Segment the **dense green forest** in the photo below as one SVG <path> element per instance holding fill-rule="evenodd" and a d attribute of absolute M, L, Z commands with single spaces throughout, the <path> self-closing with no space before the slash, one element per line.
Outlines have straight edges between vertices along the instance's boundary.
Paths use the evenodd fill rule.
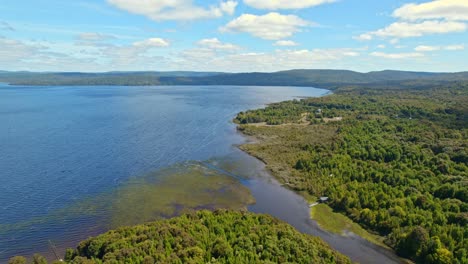
<path fill-rule="evenodd" d="M 395 71 L 388 70 L 363 73 L 345 70 L 292 70 L 270 73 L 228 73 L 206 72 L 118 72 L 96 73 L 62 72 L 46 72 L 42 73 L 26 72 L 6 72 L 0 71 L 0 82 L 9 83 L 15 85 L 132 85 L 138 86 L 151 85 L 233 85 L 286 86 L 314 86 L 323 88 L 334 89 L 345 84 L 355 84 L 366 85 L 378 83 L 379 85 L 398 84 L 404 81 L 406 85 L 417 86 L 420 81 L 426 81 L 425 85 L 434 85 L 456 80 L 468 80 L 468 72 L 450 73 L 438 73 Z"/>
<path fill-rule="evenodd" d="M 132 227 L 124 227 L 81 242 L 75 250 L 69 249 L 66 254 L 65 262 L 79 264 L 94 263 L 241 263 L 351 263 L 349 259 L 333 250 L 319 238 L 300 233 L 287 224 L 270 216 L 237 211 L 220 210 L 212 212 L 206 210 L 191 213 L 167 220 L 159 221 Z M 16 264 L 25 263 L 25 258 L 16 257 L 10 260 L 10 264 Z M 36 254 L 34 261 L 39 264 L 48 263 L 41 257 Z"/>
<path fill-rule="evenodd" d="M 347 86 L 338 89 L 330 96 L 277 103 L 262 109 L 240 113 L 235 120 L 244 133 L 259 138 L 259 143 L 241 146 L 244 150 L 266 162 L 268 167 L 279 180 L 294 190 L 316 196 L 330 196 L 329 205 L 336 211 L 343 213 L 364 227 L 385 237 L 385 242 L 396 250 L 400 256 L 410 258 L 418 263 L 468 263 L 468 86 L 468 82 L 452 82 L 442 86 L 420 85 L 416 88 L 402 85 L 389 85 L 377 87 Z"/>

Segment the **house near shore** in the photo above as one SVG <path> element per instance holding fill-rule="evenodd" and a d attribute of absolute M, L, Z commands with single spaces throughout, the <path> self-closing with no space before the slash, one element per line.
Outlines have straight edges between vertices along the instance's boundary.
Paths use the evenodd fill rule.
<path fill-rule="evenodd" d="M 320 197 L 319 200 L 320 203 L 324 203 L 328 201 L 329 199 L 329 197 Z"/>

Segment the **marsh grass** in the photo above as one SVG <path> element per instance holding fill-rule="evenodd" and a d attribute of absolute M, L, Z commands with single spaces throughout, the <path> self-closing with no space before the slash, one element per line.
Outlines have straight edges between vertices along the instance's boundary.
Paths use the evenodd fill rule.
<path fill-rule="evenodd" d="M 311 218 L 316 221 L 321 228 L 330 232 L 342 235 L 344 235 L 348 232 L 351 232 L 375 244 L 388 248 L 383 242 L 383 238 L 377 235 L 372 234 L 363 229 L 359 224 L 355 223 L 350 219 L 344 215 L 339 213 L 333 212 L 332 208 L 325 204 L 318 204 L 320 205 L 313 206 L 310 211 Z"/>

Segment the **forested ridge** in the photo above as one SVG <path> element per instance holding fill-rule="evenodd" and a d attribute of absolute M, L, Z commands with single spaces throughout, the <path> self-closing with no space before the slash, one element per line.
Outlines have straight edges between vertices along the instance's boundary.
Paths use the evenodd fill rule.
<path fill-rule="evenodd" d="M 399 84 L 403 82 L 407 85 L 418 86 L 421 81 L 425 81 L 424 86 L 460 80 L 468 80 L 468 72 L 448 73 L 415 72 L 387 70 L 364 73 L 345 70 L 336 70 L 320 69 L 318 70 L 292 70 L 268 73 L 262 72 L 236 73 L 208 72 L 117 72 L 91 73 L 69 72 L 8 72 L 0 71 L 0 81 L 14 85 L 30 85 L 34 86 L 47 85 L 69 85 L 74 86 L 85 85 L 112 85 L 135 86 L 168 85 L 243 85 L 252 86 L 256 85 L 263 86 L 313 86 L 330 89 L 335 89 L 346 84 L 358 84 L 362 86 L 375 85 Z"/>
<path fill-rule="evenodd" d="M 243 263 L 351 263 L 348 258 L 333 250 L 319 238 L 300 233 L 289 225 L 268 215 L 255 214 L 247 212 L 219 210 L 213 212 L 204 210 L 187 214 L 174 218 L 131 227 L 123 227 L 89 239 L 80 243 L 76 249 L 67 250 L 65 262 L 78 264 L 113 263 Z M 18 257 L 11 259 L 10 263 L 26 263 L 24 258 Z M 44 258 L 36 255 L 34 263 L 47 263 Z"/>
<path fill-rule="evenodd" d="M 285 184 L 294 190 L 316 196 L 330 196 L 329 205 L 335 210 L 344 214 L 364 227 L 385 237 L 385 243 L 395 249 L 399 255 L 421 263 L 468 263 L 468 102 L 468 82 L 454 82 L 441 86 L 420 86 L 416 89 L 402 86 L 371 87 L 348 86 L 337 89 L 333 95 L 317 98 L 304 99 L 272 104 L 265 108 L 241 113 L 235 119 L 243 133 L 258 137 L 260 143 L 241 146 L 243 149 L 266 162 L 269 169 Z"/>

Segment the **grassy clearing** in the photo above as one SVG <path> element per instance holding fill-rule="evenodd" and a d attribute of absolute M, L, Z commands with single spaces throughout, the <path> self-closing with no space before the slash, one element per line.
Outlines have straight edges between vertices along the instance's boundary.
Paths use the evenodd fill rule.
<path fill-rule="evenodd" d="M 379 236 L 370 233 L 365 230 L 360 226 L 344 215 L 339 213 L 333 212 L 332 208 L 325 204 L 320 204 L 311 208 L 310 212 L 311 214 L 311 218 L 317 222 L 320 227 L 330 232 L 339 234 L 343 234 L 347 231 L 352 232 L 369 241 L 380 246 L 388 248 L 383 242 L 383 238 Z"/>

